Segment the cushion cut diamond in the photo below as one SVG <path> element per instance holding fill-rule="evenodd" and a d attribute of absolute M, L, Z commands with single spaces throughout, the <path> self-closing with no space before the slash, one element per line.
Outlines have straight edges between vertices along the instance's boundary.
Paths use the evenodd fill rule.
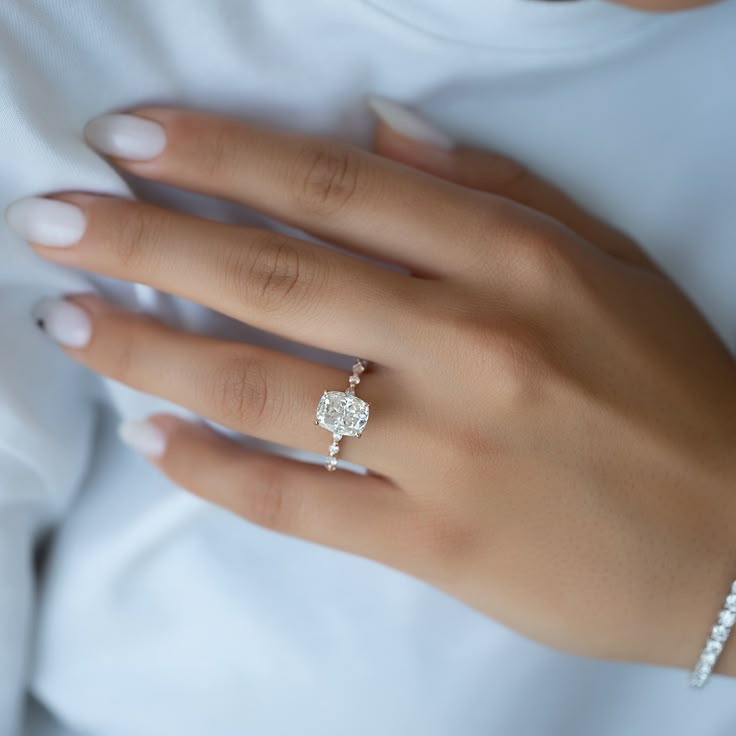
<path fill-rule="evenodd" d="M 326 391 L 322 396 L 317 409 L 316 416 L 317 423 L 324 428 L 336 434 L 344 436 L 357 436 L 361 434 L 367 423 L 369 416 L 369 404 L 353 394 L 337 391 Z"/>

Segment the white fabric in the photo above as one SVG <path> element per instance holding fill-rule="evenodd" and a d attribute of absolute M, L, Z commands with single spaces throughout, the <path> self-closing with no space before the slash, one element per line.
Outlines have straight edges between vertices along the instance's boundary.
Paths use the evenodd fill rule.
<path fill-rule="evenodd" d="M 16 736 L 26 683 L 36 703 L 26 732 L 32 736 L 202 736 L 310 734 L 540 735 L 733 734 L 736 730 L 736 680 L 718 676 L 698 694 L 686 689 L 686 671 L 596 661 L 563 655 L 527 640 L 421 583 L 373 563 L 258 529 L 177 489 L 114 437 L 115 421 L 162 408 L 161 401 L 98 378 L 65 357 L 32 323 L 30 308 L 37 298 L 92 288 L 134 309 L 147 309 L 189 329 L 271 344 L 343 366 L 351 359 L 291 345 L 140 285 L 126 284 L 45 263 L 2 224 L 0 244 L 0 735 Z M 0 3 L 0 207 L 22 196 L 65 190 L 86 190 L 132 196 L 124 180 L 81 140 L 82 125 L 94 115 L 150 102 L 192 106 L 295 129 L 329 133 L 367 146 L 371 123 L 364 95 L 379 93 L 415 106 L 456 138 L 513 155 L 564 187 L 594 212 L 629 230 L 685 289 L 732 349 L 736 349 L 736 207 L 735 5 L 731 2 L 679 15 L 647 15 L 598 2 L 536 3 L 520 0 L 292 0 L 73 0 L 24 0 Z M 135 191 L 155 200 L 228 221 L 259 220 L 240 208 L 147 184 Z M 38 595 L 32 578 L 34 544 L 54 524 L 61 524 L 47 555 Z"/>

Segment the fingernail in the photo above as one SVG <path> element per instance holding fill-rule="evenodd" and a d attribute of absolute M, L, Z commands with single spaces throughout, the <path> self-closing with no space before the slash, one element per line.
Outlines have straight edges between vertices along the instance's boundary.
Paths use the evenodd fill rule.
<path fill-rule="evenodd" d="M 454 148 L 454 141 L 445 133 L 421 117 L 414 111 L 391 100 L 380 97 L 373 96 L 368 99 L 369 106 L 378 117 L 387 125 L 399 134 L 424 144 L 445 150 Z"/>
<path fill-rule="evenodd" d="M 64 299 L 48 298 L 36 303 L 32 310 L 32 316 L 40 327 L 54 340 L 63 345 L 76 348 L 80 348 L 86 346 L 91 338 L 92 330 L 91 320 L 85 311 L 80 307 Z"/>
<path fill-rule="evenodd" d="M 159 457 L 164 454 L 166 447 L 166 437 L 163 431 L 147 420 L 127 420 L 120 423 L 118 427 L 118 436 L 128 446 L 150 457 Z"/>
<path fill-rule="evenodd" d="M 75 244 L 80 240 L 86 228 L 86 217 L 80 208 L 69 203 L 42 197 L 29 197 L 12 202 L 5 210 L 5 219 L 10 228 L 27 240 L 44 246 L 67 247 Z"/>
<path fill-rule="evenodd" d="M 138 116 L 125 114 L 107 114 L 94 119 L 87 123 L 84 130 L 85 139 L 94 148 L 107 155 L 136 160 L 147 160 L 158 156 L 166 147 L 166 135 L 163 127 L 158 123 Z"/>

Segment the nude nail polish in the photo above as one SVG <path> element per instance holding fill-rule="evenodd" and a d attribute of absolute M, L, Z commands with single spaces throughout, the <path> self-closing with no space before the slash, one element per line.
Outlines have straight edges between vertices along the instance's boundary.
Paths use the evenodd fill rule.
<path fill-rule="evenodd" d="M 159 457 L 164 454 L 166 447 L 166 437 L 163 431 L 147 420 L 127 420 L 120 423 L 118 427 L 118 436 L 125 444 L 149 457 Z"/>
<path fill-rule="evenodd" d="M 87 123 L 84 129 L 84 135 L 90 146 L 107 155 L 134 160 L 146 160 L 154 158 L 164 151 L 166 144 L 166 134 L 163 126 L 154 121 L 134 115 L 122 114 L 108 114 L 96 118 Z"/>
<path fill-rule="evenodd" d="M 14 202 L 5 209 L 5 219 L 10 228 L 27 240 L 40 245 L 56 247 L 68 247 L 78 242 L 83 235 L 86 228 L 86 217 L 80 208 L 70 203 L 43 197 L 27 197 Z"/>
<path fill-rule="evenodd" d="M 373 96 L 368 98 L 368 104 L 375 114 L 387 125 L 401 135 L 412 139 L 420 143 L 444 150 L 451 150 L 455 146 L 454 142 L 449 136 L 434 125 L 428 122 L 413 110 L 393 101 L 382 97 Z"/>
<path fill-rule="evenodd" d="M 32 310 L 32 317 L 45 333 L 57 342 L 68 347 L 79 348 L 85 347 L 91 338 L 92 330 L 91 320 L 85 311 L 80 307 L 64 299 L 49 298 L 38 301 Z"/>

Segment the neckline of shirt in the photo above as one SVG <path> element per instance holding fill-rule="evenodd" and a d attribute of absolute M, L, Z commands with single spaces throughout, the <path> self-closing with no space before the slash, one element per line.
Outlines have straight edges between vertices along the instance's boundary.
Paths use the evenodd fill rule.
<path fill-rule="evenodd" d="M 492 47 L 533 51 L 549 51 L 570 49 L 618 41 L 621 36 L 657 21 L 658 15 L 639 11 L 603 0 L 569 0 L 565 2 L 537 0 L 408 0 L 361 0 L 364 4 L 392 19 L 438 40 L 480 47 Z"/>

